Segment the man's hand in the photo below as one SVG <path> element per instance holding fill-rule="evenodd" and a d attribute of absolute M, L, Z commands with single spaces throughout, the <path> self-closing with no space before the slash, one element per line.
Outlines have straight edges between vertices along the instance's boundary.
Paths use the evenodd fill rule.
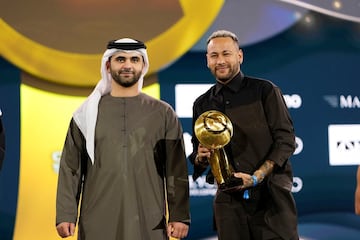
<path fill-rule="evenodd" d="M 241 172 L 237 172 L 232 175 L 236 178 L 242 179 L 242 185 L 236 186 L 229 188 L 224 189 L 223 191 L 226 192 L 230 193 L 238 191 L 252 187 L 253 187 L 259 182 L 254 182 L 254 176 L 250 175 L 246 173 Z"/>
<path fill-rule="evenodd" d="M 189 227 L 187 224 L 180 222 L 169 222 L 167 228 L 167 233 L 168 237 L 178 238 L 179 239 L 184 238 L 186 237 L 188 233 Z"/>
<path fill-rule="evenodd" d="M 241 172 L 237 172 L 233 174 L 235 175 L 234 176 L 238 178 L 241 178 L 243 181 L 243 185 L 239 186 L 237 190 L 239 190 L 247 188 L 252 187 L 254 186 L 254 182 L 252 176 L 246 173 Z"/>
<path fill-rule="evenodd" d="M 230 181 L 233 183 L 238 180 L 238 183 L 234 184 L 231 184 L 231 187 L 227 186 L 224 187 L 226 188 L 220 188 L 222 192 L 231 193 L 236 192 L 252 186 L 253 186 L 252 183 L 253 179 L 252 179 L 251 175 L 241 172 L 236 172 L 235 174 L 234 172 L 232 177 L 233 177 Z M 237 185 L 240 184 L 242 185 Z"/>
<path fill-rule="evenodd" d="M 199 165 L 203 167 L 207 167 L 209 163 L 208 160 L 210 157 L 213 151 L 214 150 L 209 149 L 205 147 L 200 144 L 199 144 L 198 148 L 197 155 L 194 162 L 197 165 Z"/>
<path fill-rule="evenodd" d="M 75 223 L 65 222 L 61 222 L 63 223 L 59 223 L 56 227 L 58 234 L 60 237 L 65 238 L 71 236 L 73 236 L 75 231 Z"/>
<path fill-rule="evenodd" d="M 211 154 L 214 151 L 200 144 L 198 146 L 198 157 L 203 158 L 210 158 Z"/>
<path fill-rule="evenodd" d="M 242 178 L 243 182 L 243 185 L 242 185 L 238 188 L 235 190 L 247 189 L 245 188 L 253 187 L 257 185 L 263 181 L 266 176 L 267 176 L 273 171 L 275 163 L 274 162 L 270 160 L 266 160 L 260 167 L 260 168 L 253 173 L 253 175 L 245 174 L 247 173 L 238 172 L 234 173 L 234 176 L 238 178 Z"/>

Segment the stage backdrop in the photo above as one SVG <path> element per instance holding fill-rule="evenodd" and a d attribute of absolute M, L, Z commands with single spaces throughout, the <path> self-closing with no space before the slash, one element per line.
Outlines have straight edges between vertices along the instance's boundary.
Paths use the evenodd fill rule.
<path fill-rule="evenodd" d="M 187 155 L 191 150 L 190 142 L 192 101 L 215 81 L 206 67 L 205 54 L 205 41 L 210 32 L 220 28 L 226 28 L 237 33 L 243 46 L 245 60 L 242 69 L 246 74 L 269 79 L 282 89 L 295 126 L 297 147 L 292 160 L 294 171 L 294 183 L 293 190 L 299 212 L 299 228 L 301 236 L 305 239 L 327 240 L 332 239 L 358 240 L 360 220 L 354 213 L 355 172 L 360 160 L 359 136 L 360 86 L 358 74 L 360 59 L 360 28 L 358 23 L 305 11 L 304 8 L 291 9 L 289 5 L 279 3 L 284 1 L 244 1 L 228 0 L 217 17 L 218 12 L 224 1 L 196 1 L 196 8 L 192 8 L 194 1 L 179 1 L 181 6 L 169 5 L 172 10 L 184 10 L 184 15 L 170 21 L 175 24 L 168 29 L 164 25 L 159 31 L 164 31 L 159 39 L 133 27 L 149 42 L 149 50 L 152 54 L 151 64 L 157 84 L 149 85 L 150 92 L 173 105 L 183 124 Z M 56 92 L 38 88 L 20 81 L 29 73 L 46 81 L 64 80 L 69 84 L 88 85 L 87 75 L 91 75 L 90 83 L 99 80 L 96 76 L 99 55 L 88 54 L 84 58 L 76 54 L 75 59 L 90 60 L 90 65 L 65 61 L 67 54 L 60 54 L 64 59 L 55 57 L 59 52 L 54 52 L 19 35 L 0 19 L 1 39 L 0 51 L 4 59 L 0 58 L 0 107 L 2 111 L 7 139 L 7 148 L 5 160 L 0 176 L 0 240 L 21 239 L 57 239 L 54 223 L 55 207 L 55 195 L 58 161 L 69 120 L 73 111 L 82 100 L 84 96 Z M 189 163 L 192 223 L 188 240 L 212 238 L 216 235 L 212 228 L 212 201 L 215 190 L 213 185 L 206 184 L 204 178 L 200 178 L 195 182 L 191 181 L 192 168 Z M 73 67 L 79 65 L 91 70 L 82 76 L 84 68 L 77 68 L 79 79 L 71 75 Z M 10 8 L 1 8 L 6 17 L 12 17 L 10 9 L 18 9 L 16 3 Z M 39 56 L 53 56 L 54 62 L 48 61 L 49 57 L 43 57 L 42 62 L 35 58 Z M 56 48 L 61 42 L 54 35 L 46 34 L 54 38 Z M 115 34 L 108 33 L 99 37 L 107 39 Z M 217 21 L 204 33 L 215 17 Z M 104 39 L 95 39 L 97 44 L 103 43 Z M 73 86 L 75 92 L 78 86 Z"/>

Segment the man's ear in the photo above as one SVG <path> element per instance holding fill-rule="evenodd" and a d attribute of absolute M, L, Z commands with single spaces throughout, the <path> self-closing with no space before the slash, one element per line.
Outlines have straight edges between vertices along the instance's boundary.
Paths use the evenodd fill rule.
<path fill-rule="evenodd" d="M 110 58 L 107 62 L 106 60 L 106 68 L 109 73 L 110 67 Z"/>
<path fill-rule="evenodd" d="M 243 58 L 243 53 L 242 49 L 239 49 L 239 63 L 242 64 L 244 59 Z"/>

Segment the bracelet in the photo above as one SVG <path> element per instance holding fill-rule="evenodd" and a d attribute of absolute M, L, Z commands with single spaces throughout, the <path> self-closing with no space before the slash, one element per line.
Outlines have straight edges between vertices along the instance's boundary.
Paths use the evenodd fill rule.
<path fill-rule="evenodd" d="M 258 180 L 256 176 L 254 175 L 251 176 L 251 177 L 253 181 L 253 185 L 254 187 L 258 184 Z"/>
<path fill-rule="evenodd" d="M 258 184 L 263 181 L 266 176 L 263 171 L 259 170 L 258 170 L 252 174 L 256 176 L 256 175 L 260 175 L 258 179 L 257 177 L 257 184 Z M 255 175 L 256 172 L 258 174 Z"/>
<path fill-rule="evenodd" d="M 246 189 L 243 194 L 243 199 L 247 200 L 251 198 L 250 197 L 249 191 L 250 190 Z"/>

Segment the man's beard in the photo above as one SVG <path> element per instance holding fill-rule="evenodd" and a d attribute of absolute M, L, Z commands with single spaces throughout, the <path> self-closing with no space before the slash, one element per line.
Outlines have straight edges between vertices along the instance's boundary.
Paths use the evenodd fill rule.
<path fill-rule="evenodd" d="M 235 66 L 233 66 L 229 65 L 227 74 L 219 74 L 217 73 L 217 69 L 211 70 L 212 74 L 216 77 L 217 81 L 221 82 L 222 83 L 226 83 L 233 79 L 234 76 L 238 73 L 239 69 Z"/>
<path fill-rule="evenodd" d="M 217 74 L 216 70 L 213 70 L 211 71 L 214 76 L 215 76 L 217 80 L 223 83 L 225 83 L 230 80 L 232 76 L 232 72 L 231 71 L 224 75 L 220 74 Z"/>
<path fill-rule="evenodd" d="M 112 77 L 120 86 L 125 87 L 130 87 L 134 85 L 139 81 L 141 74 L 141 72 L 137 73 L 133 71 L 125 70 L 121 70 L 118 72 L 111 70 L 110 72 Z M 126 78 L 120 75 L 123 73 L 129 73 L 133 74 L 133 77 L 131 78 Z"/>

